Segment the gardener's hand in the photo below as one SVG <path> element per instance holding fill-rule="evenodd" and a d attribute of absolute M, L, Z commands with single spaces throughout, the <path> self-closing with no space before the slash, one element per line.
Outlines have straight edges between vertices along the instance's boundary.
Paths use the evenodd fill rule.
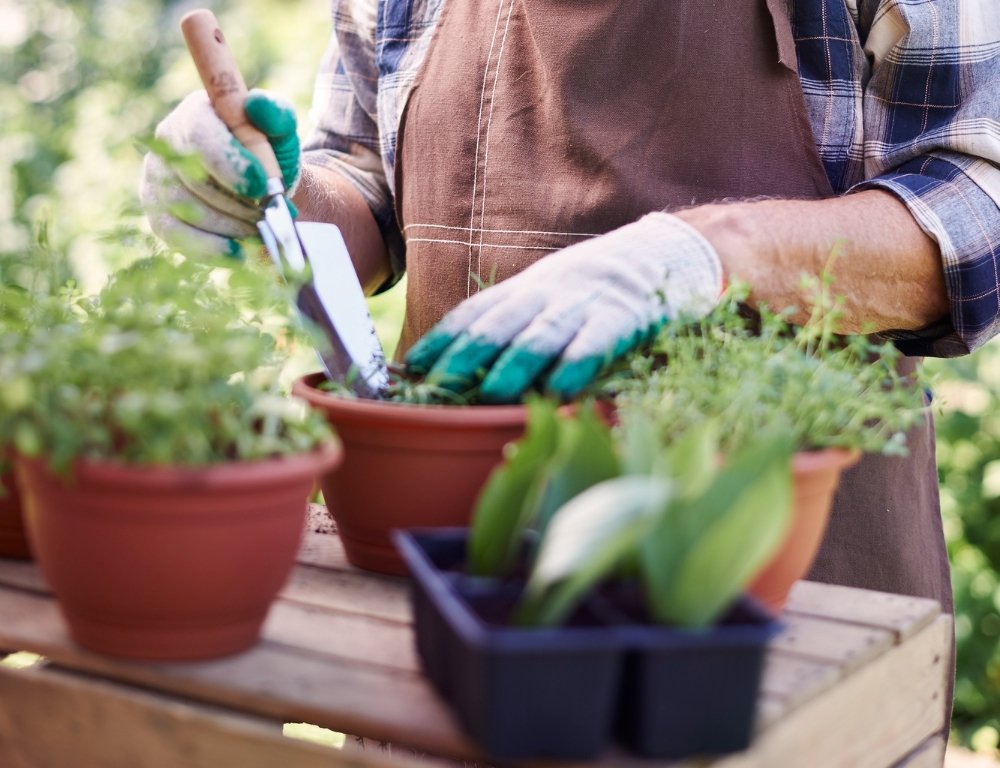
<path fill-rule="evenodd" d="M 262 165 L 234 137 L 215 113 L 205 91 L 189 94 L 157 127 L 155 135 L 179 155 L 197 154 L 201 158 L 205 174 L 190 162 L 169 162 L 152 152 L 146 155 L 140 189 L 140 196 L 153 231 L 170 246 L 182 252 L 241 256 L 240 239 L 259 235 L 255 225 L 261 215 L 256 203 L 265 193 L 266 175 Z M 294 108 L 280 97 L 255 89 L 250 92 L 244 105 L 248 119 L 269 138 L 281 169 L 286 189 L 291 192 L 300 176 L 300 150 Z"/>
<path fill-rule="evenodd" d="M 547 256 L 519 274 L 464 301 L 441 320 L 406 356 L 407 366 L 415 373 L 425 373 L 437 384 L 460 391 L 485 373 L 481 388 L 482 399 L 492 402 L 515 402 L 536 381 L 564 399 L 576 395 L 594 379 L 604 365 L 648 339 L 667 321 L 683 313 L 691 318 L 706 314 L 717 303 L 723 287 L 723 270 L 715 250 L 697 230 L 669 213 L 652 213 L 634 223 Z"/>

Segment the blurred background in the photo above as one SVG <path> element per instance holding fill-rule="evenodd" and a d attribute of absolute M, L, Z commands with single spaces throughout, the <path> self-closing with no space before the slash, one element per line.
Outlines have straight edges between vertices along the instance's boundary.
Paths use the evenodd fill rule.
<path fill-rule="evenodd" d="M 109 272 L 144 253 L 107 242 L 134 226 L 146 227 L 136 201 L 143 140 L 151 135 L 157 121 L 188 92 L 200 87 L 181 40 L 177 22 L 186 11 L 206 5 L 214 9 L 249 85 L 280 91 L 299 106 L 300 135 L 309 132 L 312 81 L 330 29 L 328 0 L 242 0 L 238 2 L 174 2 L 163 0 L 0 0 L 0 253 L 25 252 L 39 223 L 48 221 L 50 240 L 69 253 L 88 288 L 98 289 Z M 943 509 L 952 562 L 957 607 L 958 669 L 952 740 L 986 755 L 995 756 L 1000 738 L 1000 383 L 1000 339 L 967 358 L 927 363 L 933 377 Z M 386 350 L 393 349 L 401 320 L 404 287 L 400 285 L 369 303 Z"/>

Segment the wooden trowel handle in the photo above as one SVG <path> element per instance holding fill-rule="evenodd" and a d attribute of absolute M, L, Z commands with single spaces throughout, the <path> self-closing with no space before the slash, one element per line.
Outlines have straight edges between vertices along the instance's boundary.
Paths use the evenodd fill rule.
<path fill-rule="evenodd" d="M 213 13 L 205 8 L 188 12 L 179 23 L 188 48 L 215 112 L 245 148 L 251 152 L 263 165 L 268 178 L 281 178 L 281 170 L 267 136 L 248 121 L 244 108 L 247 92 L 245 83 Z"/>

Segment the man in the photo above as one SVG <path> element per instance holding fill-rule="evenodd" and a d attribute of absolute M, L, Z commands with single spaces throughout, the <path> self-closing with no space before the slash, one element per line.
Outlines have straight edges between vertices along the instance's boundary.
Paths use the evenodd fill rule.
<path fill-rule="evenodd" d="M 845 331 L 886 331 L 909 355 L 967 353 L 990 338 L 997 328 L 1000 243 L 1000 8 L 991 0 L 912 3 L 901 0 L 596 0 L 584 3 L 565 0 L 334 0 L 334 33 L 316 89 L 317 131 L 305 151 L 295 199 L 302 219 L 332 221 L 341 226 L 363 285 L 374 292 L 408 273 L 407 312 L 399 351 L 413 369 L 458 382 L 485 372 L 482 393 L 498 403 L 512 400 L 533 383 L 567 397 L 580 390 L 607 360 L 626 351 L 680 310 L 706 311 L 717 299 L 726 278 L 749 281 L 753 300 L 775 307 L 806 306 L 799 277 L 832 265 L 835 289 L 847 298 Z M 911 434 L 908 459 L 867 457 L 845 477 L 813 578 L 936 598 L 950 609 L 951 597 L 938 506 L 930 421 Z M 162 122 L 158 133 L 178 149 L 202 151 L 215 179 L 208 185 L 177 178 L 155 158 L 148 158 L 143 190 L 152 225 L 165 240 L 232 254 L 251 229 L 263 180 L 213 116 L 203 95 L 193 95 Z M 294 114 L 269 96 L 256 92 L 246 105 L 249 118 L 270 136 L 291 184 L 300 174 Z M 499 283 L 480 291 L 481 279 Z"/>

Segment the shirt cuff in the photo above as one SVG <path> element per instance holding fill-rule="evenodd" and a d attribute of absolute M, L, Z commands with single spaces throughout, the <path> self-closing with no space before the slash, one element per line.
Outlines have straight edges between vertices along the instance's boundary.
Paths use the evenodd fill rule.
<path fill-rule="evenodd" d="M 894 331 L 883 334 L 893 340 L 904 354 L 949 357 L 964 355 L 981 346 L 1000 330 L 1000 294 L 998 276 L 1000 251 L 1000 170 L 988 163 L 958 153 L 938 152 L 910 160 L 894 170 L 856 185 L 850 191 L 878 188 L 894 193 L 909 209 L 919 226 L 939 244 L 946 288 L 951 307 L 950 316 L 939 323 L 918 331 Z"/>
<path fill-rule="evenodd" d="M 405 272 L 405 245 L 395 217 L 395 211 L 390 194 L 380 173 L 358 167 L 354 155 L 331 149 L 316 149 L 303 152 L 303 164 L 315 167 L 319 167 L 337 172 L 354 186 L 368 205 L 378 226 L 386 245 L 392 274 L 374 293 L 377 294 L 389 289 L 399 281 Z"/>

